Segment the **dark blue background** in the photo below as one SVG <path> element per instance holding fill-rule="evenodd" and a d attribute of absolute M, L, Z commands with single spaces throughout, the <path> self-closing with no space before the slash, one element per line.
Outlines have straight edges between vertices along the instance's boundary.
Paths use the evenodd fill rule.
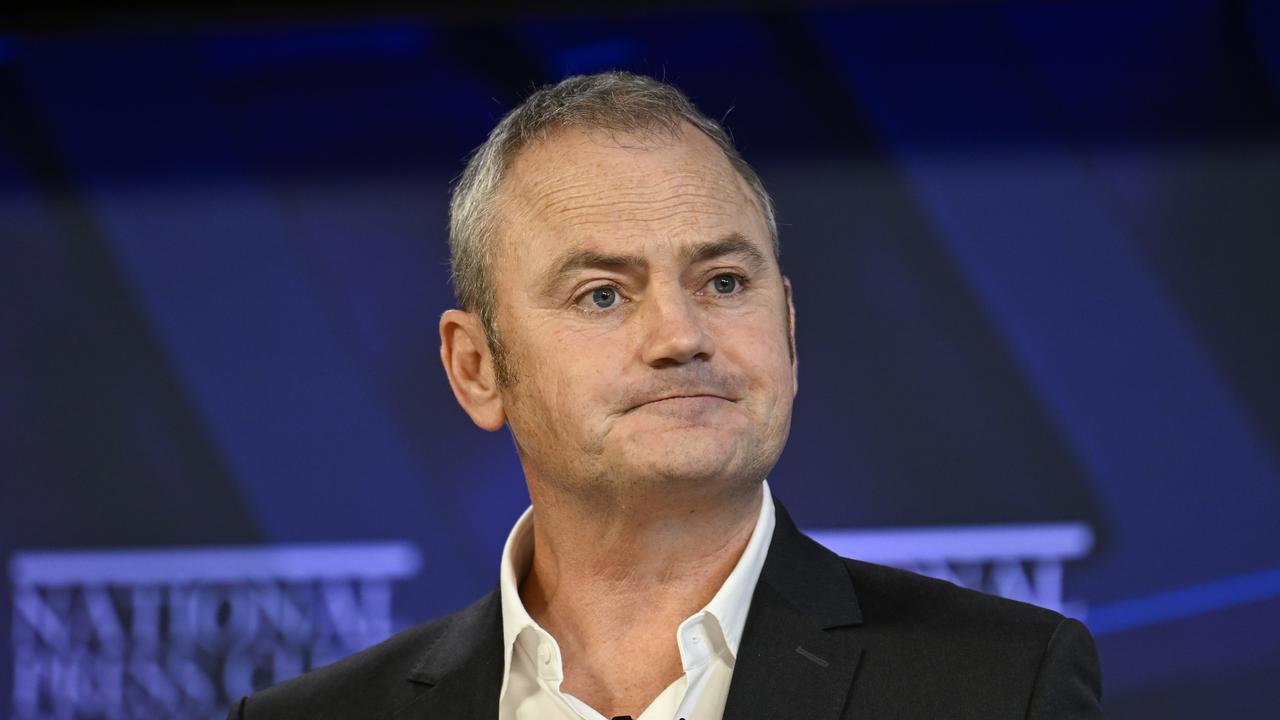
<path fill-rule="evenodd" d="M 1280 671 L 1280 381 L 1280 284 L 1280 8 L 1266 1 L 939 3 L 597 16 L 580 12 L 471 19 L 393 15 L 20 28 L 0 37 L 0 395 L 3 443 L 0 556 L 21 549 L 406 538 L 424 549 L 422 578 L 398 588 L 397 618 L 409 623 L 455 609 L 492 587 L 504 533 L 528 501 L 509 437 L 477 431 L 455 405 L 438 364 L 436 318 L 449 304 L 445 215 L 450 181 L 494 122 L 535 85 L 572 73 L 622 67 L 666 77 L 727 125 L 778 201 L 785 269 L 795 282 L 802 381 L 790 444 L 770 483 L 804 527 L 870 527 L 1081 520 L 1098 533 L 1093 555 L 1068 570 L 1067 595 L 1085 600 L 1104 666 L 1106 707 L 1113 718 L 1239 717 L 1274 706 L 1272 687 Z M 0 706 L 8 707 L 8 652 L 0 663 Z"/>

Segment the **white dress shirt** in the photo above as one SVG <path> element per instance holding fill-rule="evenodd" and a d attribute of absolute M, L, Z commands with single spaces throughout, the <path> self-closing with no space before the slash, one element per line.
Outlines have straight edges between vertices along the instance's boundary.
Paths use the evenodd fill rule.
<path fill-rule="evenodd" d="M 754 530 L 738 562 L 710 602 L 679 625 L 675 637 L 685 673 L 660 693 L 636 720 L 721 720 L 747 614 L 773 533 L 776 516 L 767 481 L 763 483 L 762 504 Z M 529 616 L 519 596 L 518 587 L 531 565 L 533 550 L 533 519 L 530 507 L 517 522 L 508 537 L 502 556 L 500 585 L 504 643 L 504 675 L 499 700 L 499 720 L 609 720 L 583 702 L 559 689 L 563 680 L 562 658 L 558 642 Z"/>

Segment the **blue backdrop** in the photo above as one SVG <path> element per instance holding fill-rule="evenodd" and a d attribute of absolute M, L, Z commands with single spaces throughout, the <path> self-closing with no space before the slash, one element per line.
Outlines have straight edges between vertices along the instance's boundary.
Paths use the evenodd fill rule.
<path fill-rule="evenodd" d="M 770 484 L 805 528 L 852 528 L 1083 521 L 1096 533 L 1091 555 L 1068 566 L 1066 584 L 1100 643 L 1107 711 L 1115 718 L 1244 717 L 1269 707 L 1280 666 L 1280 380 L 1280 283 L 1280 6 L 1264 1 L 929 3 L 779 11 L 532 15 L 465 20 L 387 15 L 19 30 L 0 37 L 0 418 L 0 560 L 19 550 L 404 540 L 422 552 L 421 572 L 395 586 L 397 625 L 455 610 L 493 586 L 502 540 L 527 500 L 509 436 L 477 431 L 455 405 L 438 363 L 436 317 L 449 306 L 446 237 L 449 183 L 495 121 L 534 86 L 574 73 L 621 67 L 665 77 L 726 123 L 777 199 L 785 269 L 796 285 L 801 384 L 791 440 Z M 11 591 L 0 592 L 0 709 L 12 706 Z"/>

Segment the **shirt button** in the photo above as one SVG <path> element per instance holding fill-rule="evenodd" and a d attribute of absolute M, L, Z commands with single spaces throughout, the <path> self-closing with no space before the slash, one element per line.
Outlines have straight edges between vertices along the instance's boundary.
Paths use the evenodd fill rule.
<path fill-rule="evenodd" d="M 550 648 L 545 645 L 540 645 L 538 649 L 538 656 L 540 661 L 545 665 L 550 665 L 552 660 Z"/>

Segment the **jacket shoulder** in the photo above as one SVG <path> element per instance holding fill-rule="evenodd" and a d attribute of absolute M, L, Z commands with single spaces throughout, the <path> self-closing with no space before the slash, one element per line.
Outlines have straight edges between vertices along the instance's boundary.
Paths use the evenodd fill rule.
<path fill-rule="evenodd" d="M 269 687 L 246 698 L 232 708 L 230 719 L 314 720 L 388 716 L 416 699 L 417 694 L 410 679 L 428 651 L 460 623 L 467 621 L 488 598 L 484 598 L 466 609 L 408 628 L 371 647 L 288 680 Z"/>
<path fill-rule="evenodd" d="M 1006 625 L 1031 628 L 1050 633 L 1064 618 L 1060 613 L 1037 606 L 958 586 L 950 582 L 887 566 L 842 557 L 853 583 L 862 612 L 878 621 L 900 625 L 954 625 L 988 628 Z"/>
<path fill-rule="evenodd" d="M 910 697 L 918 716 L 994 717 L 1100 717 L 1099 703 L 1101 687 L 1096 650 L 1091 636 L 1080 622 L 1040 607 L 960 587 L 948 582 L 872 563 L 843 559 L 854 585 L 864 621 L 857 633 L 869 651 L 859 672 L 862 683 L 878 688 L 876 693 L 857 693 L 855 705 L 873 717 L 901 716 L 890 700 Z"/>

